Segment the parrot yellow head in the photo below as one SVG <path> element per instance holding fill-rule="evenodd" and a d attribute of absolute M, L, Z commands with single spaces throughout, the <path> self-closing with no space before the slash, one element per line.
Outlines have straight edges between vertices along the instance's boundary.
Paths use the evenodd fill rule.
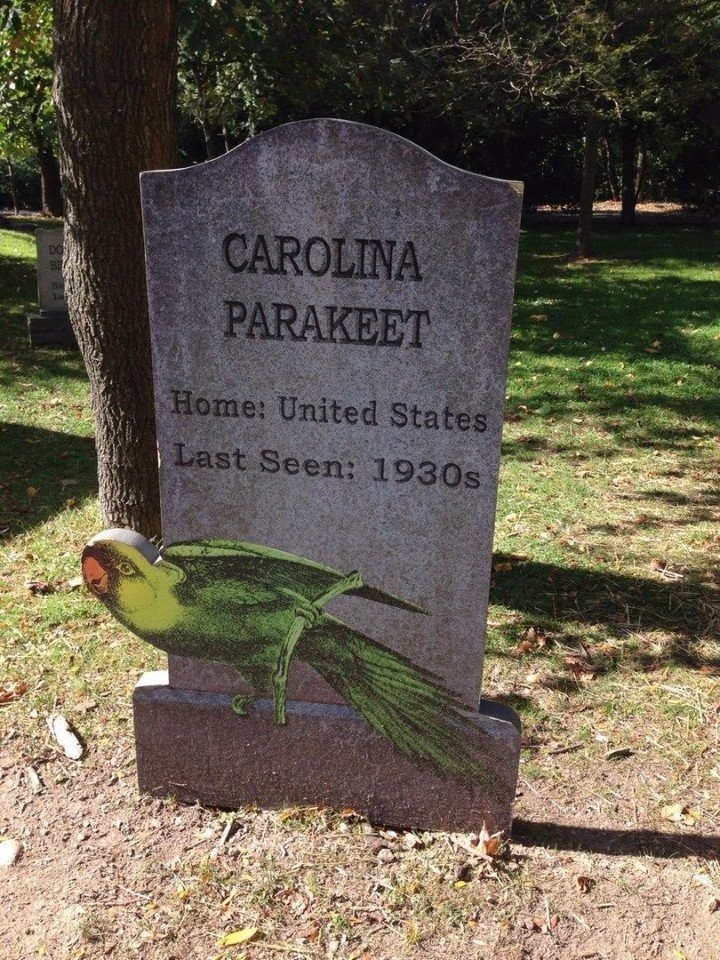
<path fill-rule="evenodd" d="M 82 572 L 85 583 L 89 590 L 103 602 L 117 619 L 140 636 L 171 629 L 183 613 L 174 589 L 184 578 L 184 573 L 178 566 L 163 561 L 157 548 L 139 534 L 126 530 L 108 530 L 93 538 L 85 547 L 82 557 Z"/>

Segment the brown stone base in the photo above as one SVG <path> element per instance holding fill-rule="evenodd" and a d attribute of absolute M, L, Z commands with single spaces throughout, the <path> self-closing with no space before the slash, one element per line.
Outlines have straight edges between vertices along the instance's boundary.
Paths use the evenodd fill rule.
<path fill-rule="evenodd" d="M 355 809 L 373 822 L 409 829 L 479 830 L 484 823 L 490 832 L 502 831 L 509 836 L 519 761 L 520 737 L 518 717 L 508 708 L 483 701 L 476 723 L 483 754 L 487 755 L 488 785 L 467 786 L 441 776 L 430 768 L 413 764 L 348 706 L 290 701 L 287 726 L 274 724 L 271 701 L 257 701 L 245 717 L 233 713 L 230 695 L 170 688 L 164 670 L 142 676 L 133 696 L 139 789 L 158 796 L 173 795 L 182 801 L 226 808 L 255 804 L 274 808 L 297 804 Z"/>

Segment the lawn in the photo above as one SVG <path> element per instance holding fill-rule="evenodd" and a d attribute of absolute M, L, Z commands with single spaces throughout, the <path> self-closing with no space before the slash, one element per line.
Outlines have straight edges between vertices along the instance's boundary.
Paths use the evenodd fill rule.
<path fill-rule="evenodd" d="M 130 697 L 141 670 L 162 667 L 161 655 L 124 632 L 77 584 L 78 558 L 85 539 L 100 528 L 87 384 L 81 361 L 73 351 L 29 350 L 24 317 L 36 303 L 32 230 L 17 227 L 0 231 L 0 700 L 0 832 L 26 847 L 17 866 L 0 871 L 4 955 L 15 958 L 205 958 L 336 957 L 345 960 L 391 960 L 406 956 L 548 960 L 577 958 L 713 960 L 720 935 L 720 527 L 720 231 L 676 228 L 621 233 L 607 227 L 596 233 L 596 260 L 574 262 L 569 229 L 526 230 L 521 237 L 483 694 L 513 705 L 523 719 L 523 745 L 514 839 L 498 856 L 482 856 L 476 837 L 386 830 L 352 815 L 312 809 L 226 813 L 135 796 Z M 79 764 L 63 758 L 44 722 L 54 710 L 67 716 L 87 749 Z"/>

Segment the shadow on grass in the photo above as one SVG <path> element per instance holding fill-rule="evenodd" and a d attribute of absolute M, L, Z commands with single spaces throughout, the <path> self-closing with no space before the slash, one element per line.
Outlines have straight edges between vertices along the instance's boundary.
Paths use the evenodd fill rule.
<path fill-rule="evenodd" d="M 676 858 L 684 856 L 694 856 L 716 860 L 720 859 L 720 837 L 691 833 L 672 834 L 665 832 L 643 829 L 607 829 L 570 826 L 547 821 L 535 821 L 516 819 L 513 823 L 512 838 L 514 842 L 527 847 L 537 846 L 554 849 L 619 856 L 626 855 L 651 856 L 667 858 Z"/>
<path fill-rule="evenodd" d="M 96 458 L 94 439 L 15 423 L 0 423 L 0 528 L 6 529 L 6 535 L 12 536 L 42 523 L 50 517 L 68 508 L 68 501 L 78 501 L 97 492 Z"/>
<path fill-rule="evenodd" d="M 720 636 L 720 591 L 687 578 L 681 581 L 665 581 L 532 561 L 515 565 L 511 571 L 494 576 L 490 596 L 491 602 L 521 612 L 528 620 L 548 631 L 561 631 L 565 643 L 584 639 L 577 628 L 601 626 L 611 637 L 634 640 L 622 651 L 622 666 L 644 671 L 655 669 L 667 663 L 694 668 L 708 667 L 720 669 L 720 645 L 713 656 L 699 650 L 702 643 L 715 640 Z M 514 624 L 495 629 L 502 637 L 502 647 L 493 644 L 493 656 L 507 656 L 517 642 L 518 626 Z M 661 646 L 654 640 L 642 648 L 642 634 L 657 633 L 662 639 Z M 610 660 L 602 666 L 606 670 L 620 664 Z"/>
<path fill-rule="evenodd" d="M 642 235 L 598 234 L 598 253 L 606 259 L 572 264 L 561 252 L 573 248 L 568 235 L 533 232 L 524 236 L 517 283 L 511 363 L 509 413 L 516 419 L 527 419 L 528 427 L 537 426 L 536 417 L 598 416 L 608 432 L 606 456 L 618 445 L 696 448 L 698 439 L 718 434 L 717 381 L 718 350 L 712 339 L 720 306 L 720 281 L 710 273 L 720 258 L 720 232 L 673 231 Z"/>

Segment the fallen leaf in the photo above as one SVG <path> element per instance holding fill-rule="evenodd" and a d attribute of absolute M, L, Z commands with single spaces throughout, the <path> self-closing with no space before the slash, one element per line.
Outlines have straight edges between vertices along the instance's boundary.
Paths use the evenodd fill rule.
<path fill-rule="evenodd" d="M 701 813 L 688 807 L 688 806 L 681 803 L 674 803 L 663 807 L 660 812 L 663 818 L 686 826 L 694 826 L 701 817 Z"/>
<path fill-rule="evenodd" d="M 580 893 L 587 894 L 592 888 L 595 882 L 589 877 L 580 875 L 576 877 L 576 884 Z"/>
<path fill-rule="evenodd" d="M 88 713 L 97 708 L 97 702 L 93 699 L 88 698 L 81 701 L 77 704 L 76 708 L 76 712 L 83 713 Z"/>
<path fill-rule="evenodd" d="M 666 579 L 675 580 L 680 580 L 684 579 L 684 575 L 676 571 L 672 570 L 666 561 L 659 560 L 655 558 L 651 560 L 650 565 L 651 570 L 658 573 Z"/>
<path fill-rule="evenodd" d="M 582 655 L 568 655 L 563 658 L 566 667 L 574 673 L 579 674 L 584 674 L 593 675 L 599 673 L 601 668 L 598 666 L 589 662 Z"/>
<path fill-rule="evenodd" d="M 525 629 L 520 635 L 518 640 L 518 644 L 514 647 L 512 652 L 518 655 L 522 655 L 540 650 L 544 648 L 548 645 L 548 637 L 542 629 L 532 626 Z"/>
<path fill-rule="evenodd" d="M 77 485 L 80 481 L 76 479 L 72 478 L 62 478 L 59 482 L 62 488 L 66 488 L 65 487 Z"/>
<path fill-rule="evenodd" d="M 26 493 L 28 497 L 32 498 L 36 497 L 39 492 L 39 488 L 32 486 L 26 488 Z"/>
<path fill-rule="evenodd" d="M 623 747 L 610 750 L 605 756 L 605 760 L 619 760 L 633 755 L 633 750 L 628 747 Z"/>
<path fill-rule="evenodd" d="M 255 939 L 259 939 L 261 935 L 260 930 L 254 927 L 249 927 L 234 931 L 223 936 L 219 941 L 219 945 L 224 946 L 233 946 L 249 942 Z"/>
<path fill-rule="evenodd" d="M 68 580 L 66 584 L 67 588 L 71 590 L 77 589 L 82 586 L 84 582 L 82 576 L 78 576 Z"/>
<path fill-rule="evenodd" d="M 476 848 L 479 855 L 491 859 L 497 857 L 502 851 L 505 846 L 502 831 L 491 835 L 487 830 L 484 822 L 479 834 Z"/>
<path fill-rule="evenodd" d="M 25 768 L 25 778 L 31 789 L 34 794 L 38 794 L 44 791 L 43 785 L 37 772 L 31 765 Z"/>
<path fill-rule="evenodd" d="M 21 681 L 4 687 L 0 687 L 0 705 L 11 703 L 18 699 L 27 692 L 27 684 Z"/>
<path fill-rule="evenodd" d="M 705 664 L 700 667 L 698 672 L 702 675 L 709 676 L 720 676 L 720 666 L 718 665 Z"/>
<path fill-rule="evenodd" d="M 513 567 L 512 563 L 508 562 L 498 562 L 493 564 L 493 570 L 497 572 L 507 572 L 512 571 Z"/>
<path fill-rule="evenodd" d="M 53 593 L 55 589 L 53 585 L 47 581 L 37 580 L 27 580 L 24 584 L 25 588 L 29 590 L 34 595 L 39 595 L 37 594 L 45 595 Z"/>

